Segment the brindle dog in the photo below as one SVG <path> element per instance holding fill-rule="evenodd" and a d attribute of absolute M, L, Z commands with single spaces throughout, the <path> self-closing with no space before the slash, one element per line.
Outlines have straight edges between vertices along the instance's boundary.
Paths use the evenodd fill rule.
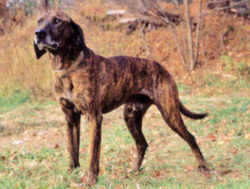
<path fill-rule="evenodd" d="M 175 132 L 189 144 L 198 162 L 200 170 L 208 171 L 206 163 L 193 135 L 185 127 L 181 114 L 194 119 L 203 119 L 208 114 L 197 114 L 188 110 L 179 100 L 177 87 L 171 75 L 157 62 L 145 59 L 125 56 L 118 56 L 109 58 L 105 58 L 96 54 L 86 46 L 82 30 L 69 16 L 62 12 L 51 12 L 38 20 L 38 28 L 35 33 L 34 45 L 37 59 L 47 52 L 51 53 L 53 58 L 52 67 L 56 77 L 55 90 L 57 98 L 66 117 L 68 137 L 68 150 L 70 154 L 70 167 L 75 168 L 79 166 L 80 120 L 81 114 L 87 115 L 90 126 L 91 134 L 89 171 L 87 184 L 95 184 L 98 176 L 100 155 L 102 114 L 106 113 L 124 104 L 124 117 L 127 127 L 135 141 L 137 149 L 137 158 L 135 163 L 134 170 L 139 170 L 143 160 L 146 149 L 148 145 L 142 131 L 142 119 L 147 110 L 152 104 L 156 105 L 165 121 L 171 128 Z"/>

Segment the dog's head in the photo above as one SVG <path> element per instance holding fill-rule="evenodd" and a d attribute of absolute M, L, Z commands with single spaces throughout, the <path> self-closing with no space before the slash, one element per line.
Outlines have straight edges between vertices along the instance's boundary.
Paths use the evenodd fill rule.
<path fill-rule="evenodd" d="M 66 52 L 70 49 L 82 49 L 86 48 L 84 41 L 83 33 L 79 25 L 74 22 L 68 15 L 62 12 L 50 12 L 45 15 L 38 20 L 38 28 L 35 32 L 34 41 L 34 48 L 36 55 L 38 59 L 42 56 L 48 51 L 54 55 L 58 54 L 63 53 L 62 51 Z"/>

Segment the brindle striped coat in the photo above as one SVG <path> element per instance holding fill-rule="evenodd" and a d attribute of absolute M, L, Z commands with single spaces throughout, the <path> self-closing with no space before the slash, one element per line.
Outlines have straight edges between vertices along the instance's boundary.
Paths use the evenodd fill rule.
<path fill-rule="evenodd" d="M 82 113 L 88 116 L 91 133 L 90 152 L 89 173 L 87 181 L 89 185 L 96 183 L 99 169 L 102 115 L 124 104 L 124 118 L 127 126 L 136 143 L 137 151 L 137 158 L 134 165 L 134 170 L 139 170 L 142 163 L 145 152 L 148 145 L 142 131 L 142 119 L 146 111 L 152 104 L 156 105 L 161 113 L 163 118 L 170 127 L 174 131 L 189 144 L 198 162 L 200 170 L 208 171 L 206 163 L 194 137 L 186 128 L 181 117 L 181 113 L 191 118 L 196 119 L 204 118 L 207 114 L 197 114 L 190 111 L 180 102 L 177 87 L 171 75 L 157 62 L 145 59 L 125 56 L 121 56 L 106 58 L 96 54 L 86 46 L 81 28 L 68 16 L 62 12 L 55 12 L 44 15 L 38 22 L 38 28 L 35 33 L 34 45 L 37 58 L 39 58 L 47 51 L 53 55 L 52 67 L 56 76 L 55 91 L 58 100 L 65 115 L 68 127 L 68 150 L 70 154 L 70 168 L 79 167 L 80 119 Z"/>

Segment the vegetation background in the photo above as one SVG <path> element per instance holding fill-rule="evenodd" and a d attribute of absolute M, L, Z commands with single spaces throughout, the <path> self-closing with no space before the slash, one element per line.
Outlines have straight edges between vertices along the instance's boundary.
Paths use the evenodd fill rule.
<path fill-rule="evenodd" d="M 238 188 L 250 188 L 250 160 L 250 107 L 250 21 L 248 17 L 248 12 L 237 12 L 235 7 L 225 8 L 227 0 L 221 0 L 219 6 L 207 6 L 213 1 L 203 0 L 202 24 L 200 22 L 199 54 L 196 66 L 192 71 L 186 68 L 182 61 L 182 57 L 178 50 L 181 46 L 186 53 L 187 44 L 185 22 L 185 7 L 181 3 L 177 8 L 168 1 L 159 1 L 160 8 L 172 14 L 177 14 L 184 19 L 180 24 L 175 26 L 175 34 L 170 26 L 154 27 L 154 20 L 151 28 L 139 23 L 134 31 L 128 34 L 128 23 L 121 24 L 122 19 L 144 18 L 129 6 L 129 1 L 115 0 L 49 1 L 51 9 L 63 9 L 78 23 L 82 26 L 88 46 L 97 53 L 106 56 L 124 55 L 141 57 L 157 60 L 172 74 L 178 84 L 182 101 L 194 111 L 209 111 L 209 117 L 200 121 L 193 121 L 185 118 L 185 122 L 190 131 L 197 137 L 199 144 L 212 169 L 212 174 L 206 178 L 196 171 L 195 161 L 188 146 L 168 128 L 162 120 L 160 114 L 154 107 L 149 110 L 144 121 L 144 131 L 150 146 L 143 164 L 143 170 L 138 174 L 130 173 L 131 163 L 135 157 L 135 147 L 132 139 L 126 129 L 120 108 L 106 116 L 103 125 L 103 138 L 100 180 L 94 188 Z M 33 49 L 33 36 L 36 26 L 36 21 L 43 12 L 37 1 L 28 0 L 20 1 L 0 1 L 0 139 L 0 188 L 85 188 L 84 181 L 81 179 L 87 169 L 88 153 L 88 128 L 84 118 L 82 122 L 81 167 L 70 175 L 67 171 L 68 155 L 66 151 L 66 139 L 64 118 L 54 99 L 53 92 L 53 77 L 50 66 L 50 59 L 48 55 L 37 61 Z M 189 1 L 191 28 L 194 44 L 197 25 L 200 14 L 200 1 Z M 128 10 L 124 15 L 106 15 L 109 10 Z M 180 39 L 178 48 L 174 35 Z"/>

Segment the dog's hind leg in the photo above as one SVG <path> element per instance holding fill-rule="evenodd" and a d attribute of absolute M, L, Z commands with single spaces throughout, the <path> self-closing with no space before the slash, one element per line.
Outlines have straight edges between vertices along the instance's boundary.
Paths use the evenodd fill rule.
<path fill-rule="evenodd" d="M 128 129 L 135 141 L 137 149 L 137 159 L 134 165 L 133 170 L 133 171 L 137 171 L 139 170 L 143 160 L 145 154 L 146 148 L 147 150 L 148 145 L 142 131 L 142 120 L 145 113 L 151 104 L 152 103 L 146 102 L 148 103 L 135 102 L 133 103 L 131 103 L 125 104 L 124 113 L 124 118 Z"/>
<path fill-rule="evenodd" d="M 67 123 L 68 144 L 68 150 L 70 154 L 70 169 L 72 169 L 80 166 L 79 161 L 79 153 L 80 133 L 80 119 L 81 115 L 79 111 L 77 111 L 73 103 L 63 98 L 60 99 L 60 104 L 63 112 L 64 112 Z"/>
<path fill-rule="evenodd" d="M 183 120 L 180 113 L 177 103 L 172 99 L 170 99 L 164 103 L 164 99 L 161 103 L 162 104 L 157 104 L 157 106 L 161 113 L 164 119 L 169 126 L 174 131 L 182 138 L 188 143 L 192 150 L 198 162 L 199 166 L 198 165 L 199 170 L 203 171 L 207 171 L 209 170 L 206 165 L 206 162 L 202 154 L 194 136 L 189 132 L 184 124 Z"/>

